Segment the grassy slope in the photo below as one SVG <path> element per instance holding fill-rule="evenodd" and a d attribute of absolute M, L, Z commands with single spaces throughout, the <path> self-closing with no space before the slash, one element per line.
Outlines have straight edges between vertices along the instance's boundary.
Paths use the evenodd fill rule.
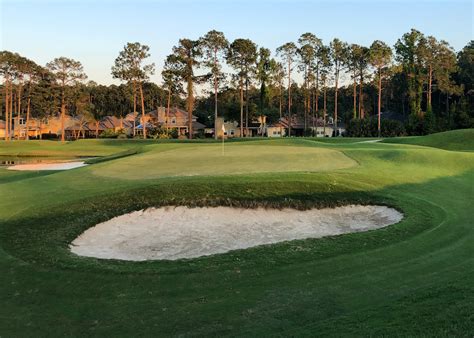
<path fill-rule="evenodd" d="M 144 153 L 67 172 L 44 174 L 19 173 L 15 181 L 1 181 L 7 173 L 0 171 L 0 196 L 13 196 L 0 204 L 0 299 L 0 336 L 36 334 L 78 335 L 209 335 L 213 334 L 252 335 L 274 333 L 285 335 L 319 334 L 324 335 L 466 335 L 473 332 L 474 294 L 474 258 L 471 251 L 474 233 L 470 210 L 474 194 L 474 154 L 400 145 L 370 144 L 332 144 L 325 147 L 316 141 L 254 142 L 256 153 L 265 148 L 256 145 L 288 145 L 290 159 L 295 145 L 326 151 L 341 150 L 360 165 L 329 172 L 310 172 L 303 162 L 303 172 L 234 175 L 231 167 L 227 168 L 229 176 L 156 178 L 125 180 L 93 174 L 100 165 L 108 173 L 142 155 L 148 159 L 135 168 L 136 172 L 150 174 L 150 168 L 162 164 L 162 151 L 170 145 L 148 145 L 142 149 Z M 406 217 L 401 223 L 382 230 L 316 240 L 296 241 L 188 261 L 133 263 L 78 258 L 68 253 L 67 243 L 89 226 L 123 212 L 151 205 L 173 204 L 292 205 L 301 207 L 344 204 L 351 201 L 389 203 L 403 210 Z M 96 152 L 111 155 L 115 146 L 123 152 L 128 146 L 99 144 Z M 183 156 L 199 151 L 194 146 L 174 145 Z"/>
<path fill-rule="evenodd" d="M 384 139 L 383 142 L 389 143 L 408 144 L 432 147 L 449 150 L 458 151 L 474 151 L 474 129 L 465 129 L 461 130 L 457 130 L 444 132 L 418 137 L 408 137 Z"/>

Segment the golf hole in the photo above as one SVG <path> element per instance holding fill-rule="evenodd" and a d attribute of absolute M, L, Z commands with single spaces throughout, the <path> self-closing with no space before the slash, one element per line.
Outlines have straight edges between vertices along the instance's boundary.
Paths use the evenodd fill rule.
<path fill-rule="evenodd" d="M 396 210 L 385 206 L 369 205 L 349 205 L 335 208 L 301 210 L 291 209 L 266 209 L 262 208 L 250 209 L 226 207 L 210 207 L 190 208 L 186 206 L 154 208 L 134 212 L 116 217 L 88 229 L 71 243 L 70 248 L 73 253 L 82 256 L 133 261 L 156 260 L 173 260 L 211 255 L 268 244 L 300 239 L 313 238 L 372 230 L 398 223 L 404 216 Z"/>

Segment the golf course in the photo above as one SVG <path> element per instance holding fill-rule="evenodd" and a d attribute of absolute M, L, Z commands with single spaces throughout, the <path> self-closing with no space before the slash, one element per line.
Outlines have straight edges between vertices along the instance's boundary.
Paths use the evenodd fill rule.
<path fill-rule="evenodd" d="M 474 330 L 474 129 L 464 129 L 425 136 L 381 139 L 343 138 L 315 138 L 237 139 L 224 143 L 211 140 L 143 140 L 89 139 L 66 142 L 52 141 L 0 141 L 0 160 L 37 159 L 84 161 L 87 165 L 69 170 L 8 170 L 6 165 L 0 168 L 0 337 L 25 336 L 269 336 L 473 336 Z M 375 230 L 278 242 L 194 258 L 134 261 L 79 256 L 71 252 L 71 243 L 86 230 L 115 217 L 145 209 L 171 206 L 282 209 L 304 210 L 341 207 L 350 205 L 377 205 L 391 207 L 404 215 L 401 221 Z"/>

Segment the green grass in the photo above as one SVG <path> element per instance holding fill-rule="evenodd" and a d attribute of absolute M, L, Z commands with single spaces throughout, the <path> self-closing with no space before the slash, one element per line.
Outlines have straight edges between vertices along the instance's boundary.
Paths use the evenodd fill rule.
<path fill-rule="evenodd" d="M 33 144 L 17 142 L 12 146 L 0 142 L 1 154 L 106 156 L 90 166 L 64 172 L 14 173 L 0 169 L 0 336 L 206 336 L 307 335 L 334 336 L 471 336 L 474 331 L 474 228 L 471 209 L 474 202 L 474 153 L 398 144 L 342 142 L 326 144 L 313 139 L 263 140 L 229 143 L 225 157 L 219 154 L 219 144 L 136 142 L 89 140 L 62 145 L 51 142 Z M 128 262 L 77 257 L 67 250 L 68 243 L 88 227 L 117 215 L 149 206 L 172 205 L 225 205 L 251 207 L 257 206 L 306 208 L 342 205 L 349 203 L 379 203 L 394 206 L 405 214 L 403 222 L 380 230 L 318 239 L 298 240 L 190 260 L 172 261 Z"/>
<path fill-rule="evenodd" d="M 174 176 L 192 176 L 201 175 L 212 176 L 216 175 L 276 172 L 311 171 L 326 171 L 352 167 L 358 165 L 355 161 L 340 152 L 328 149 L 311 147 L 252 145 L 236 143 L 225 144 L 224 155 L 220 144 L 205 144 L 167 145 L 148 146 L 146 151 L 136 156 L 132 156 L 120 161 L 114 161 L 95 166 L 92 172 L 96 176 L 138 180 Z"/>
<path fill-rule="evenodd" d="M 474 151 L 474 129 L 464 129 L 431 134 L 426 136 L 416 137 L 406 137 L 386 139 L 382 141 L 388 143 L 408 144 L 431 147 L 456 151 Z"/>

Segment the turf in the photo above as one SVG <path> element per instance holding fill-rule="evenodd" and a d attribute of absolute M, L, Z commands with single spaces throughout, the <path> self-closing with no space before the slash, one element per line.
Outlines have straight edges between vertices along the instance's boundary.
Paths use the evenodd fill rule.
<path fill-rule="evenodd" d="M 463 130 L 458 130 L 439 133 L 418 137 L 406 137 L 386 139 L 382 141 L 388 143 L 408 144 L 432 147 L 449 150 L 458 151 L 474 151 L 474 129 L 461 129 Z"/>
<path fill-rule="evenodd" d="M 474 200 L 474 153 L 398 144 L 341 142 L 325 144 L 313 139 L 234 142 L 224 157 L 219 157 L 217 144 L 91 141 L 49 146 L 53 154 L 70 155 L 106 156 L 102 162 L 70 171 L 14 174 L 0 168 L 0 300 L 0 336 L 205 336 L 308 335 L 335 336 L 471 336 L 474 331 L 474 229 L 471 210 Z M 293 241 L 191 260 L 143 262 L 104 261 L 74 256 L 67 249 L 68 243 L 88 227 L 117 215 L 149 206 L 172 205 L 223 205 L 303 208 L 342 205 L 348 203 L 378 203 L 391 205 L 402 211 L 406 217 L 401 223 L 379 230 L 313 240 Z M 15 153 L 37 154 L 30 144 L 17 142 Z M 216 162 L 231 157 L 231 164 L 216 168 Z M 8 153 L 8 145 L 0 144 L 3 153 Z"/>
<path fill-rule="evenodd" d="M 173 176 L 190 176 L 201 175 L 212 176 L 216 175 L 276 172 L 311 171 L 326 171 L 352 167 L 358 165 L 355 161 L 338 151 L 328 149 L 311 147 L 255 145 L 232 143 L 225 146 L 223 155 L 221 144 L 204 144 L 168 145 L 148 146 L 147 151 L 137 156 L 133 156 L 121 161 L 114 161 L 95 166 L 91 173 L 97 176 L 103 176 L 124 179 L 148 179 Z"/>

